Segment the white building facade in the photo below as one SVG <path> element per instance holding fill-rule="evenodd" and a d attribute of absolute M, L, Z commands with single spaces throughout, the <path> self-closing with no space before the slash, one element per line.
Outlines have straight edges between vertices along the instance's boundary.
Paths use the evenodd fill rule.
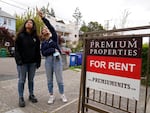
<path fill-rule="evenodd" d="M 0 27 L 6 27 L 11 33 L 15 33 L 16 31 L 16 18 L 4 11 L 2 11 L 1 7 L 0 9 Z"/>
<path fill-rule="evenodd" d="M 52 17 L 48 18 L 47 18 L 55 28 L 59 36 L 63 37 L 65 41 L 66 42 L 67 42 L 71 45 L 73 46 L 71 47 L 76 47 L 77 44 L 79 39 L 79 31 L 78 27 L 75 23 L 71 22 L 67 23 L 69 24 L 64 23 L 61 19 L 61 21 L 57 21 L 56 18 Z"/>

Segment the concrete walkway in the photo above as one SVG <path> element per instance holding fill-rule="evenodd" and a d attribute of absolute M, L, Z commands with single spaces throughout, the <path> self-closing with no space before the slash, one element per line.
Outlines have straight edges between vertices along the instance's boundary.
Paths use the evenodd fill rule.
<path fill-rule="evenodd" d="M 49 105 L 47 103 L 49 96 L 47 87 L 47 83 L 46 78 L 44 64 L 44 58 L 42 61 L 41 67 L 37 71 L 35 79 L 35 94 L 38 99 L 39 102 L 35 104 L 32 103 L 28 101 L 28 91 L 27 84 L 26 82 L 25 91 L 25 96 L 26 106 L 27 107 L 23 108 L 18 107 L 18 101 L 17 84 L 18 82 L 16 68 L 15 63 L 13 58 L 0 58 L 0 113 L 77 113 L 78 102 L 79 94 L 80 78 L 81 74 L 80 70 L 72 71 L 74 70 L 67 70 L 63 71 L 63 74 L 65 86 L 65 92 L 68 99 L 68 103 L 64 103 L 60 100 L 60 96 L 58 92 L 58 88 L 57 87 L 55 79 L 54 82 L 54 91 L 56 98 L 55 104 Z M 143 108 L 144 104 L 144 100 L 143 98 L 145 95 L 145 88 L 142 88 L 141 90 L 142 100 L 141 98 L 142 104 L 138 106 L 140 107 L 137 109 L 139 109 Z M 150 113 L 150 98 L 147 105 L 147 112 L 145 113 Z M 87 113 L 98 113 L 92 111 Z M 113 113 L 119 113 L 117 112 L 115 112 L 113 110 Z M 150 93 L 150 88 L 148 92 Z M 136 113 L 140 113 L 142 112 L 138 112 Z M 120 113 L 122 113 L 123 112 L 119 112 Z"/>
<path fill-rule="evenodd" d="M 56 80 L 54 83 L 54 91 L 56 98 L 55 103 L 51 105 L 48 105 L 47 103 L 49 96 L 47 86 L 46 75 L 44 74 L 37 75 L 35 78 L 35 94 L 38 99 L 39 102 L 35 104 L 29 102 L 28 97 L 27 83 L 26 81 L 25 92 L 25 96 L 26 107 L 22 108 L 18 107 L 18 101 L 17 84 L 17 80 L 19 79 L 14 79 L 10 80 L 0 81 L 0 113 L 76 113 L 77 111 L 77 107 L 79 94 L 80 78 L 81 72 L 79 71 L 65 70 L 63 72 L 65 87 L 65 92 L 68 99 L 68 101 L 67 103 L 63 103 L 60 99 L 60 94 L 59 96 L 58 89 L 56 84 Z"/>

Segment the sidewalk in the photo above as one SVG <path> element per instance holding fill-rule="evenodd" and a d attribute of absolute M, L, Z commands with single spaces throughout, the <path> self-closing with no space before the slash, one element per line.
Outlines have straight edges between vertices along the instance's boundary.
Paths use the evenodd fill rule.
<path fill-rule="evenodd" d="M 150 100 L 149 98 L 147 105 L 146 113 L 150 113 Z"/>
<path fill-rule="evenodd" d="M 1 59 L 0 57 L 0 65 L 1 63 L 0 72 L 2 77 L 4 75 L 3 81 L 1 77 L 0 84 L 0 113 L 77 113 L 78 100 L 79 96 L 79 92 L 80 78 L 81 73 L 80 71 L 76 72 L 78 71 L 67 70 L 63 71 L 64 80 L 65 84 L 65 92 L 68 99 L 68 103 L 65 103 L 61 102 L 60 97 L 56 83 L 55 81 L 54 84 L 54 91 L 56 98 L 56 100 L 54 104 L 50 105 L 47 104 L 47 101 L 49 97 L 45 72 L 44 64 L 44 60 L 42 60 L 40 69 L 38 69 L 36 74 L 35 81 L 35 94 L 37 97 L 39 102 L 35 104 L 32 104 L 32 103 L 28 101 L 28 93 L 27 82 L 26 80 L 25 95 L 26 106 L 27 107 L 23 108 L 18 107 L 18 101 L 17 84 L 18 82 L 16 69 L 14 59 L 12 58 L 5 58 Z M 145 113 L 150 113 L 150 98 L 147 105 L 147 112 Z M 143 98 L 145 95 L 145 88 L 142 88 L 141 93 Z M 143 108 L 144 104 L 144 99 L 141 99 L 142 103 L 141 106 L 137 109 Z M 9 77 L 14 78 L 8 81 Z M 150 93 L 150 88 L 148 92 Z M 138 112 L 136 113 L 140 113 L 142 112 Z"/>
<path fill-rule="evenodd" d="M 29 103 L 28 97 L 27 82 L 26 80 L 25 93 L 24 91 L 25 96 L 24 96 L 26 104 L 26 107 L 22 108 L 18 107 L 18 100 L 17 85 L 17 81 L 18 79 L 7 80 L 5 81 L 0 81 L 0 113 L 76 113 L 77 111 L 78 99 L 79 95 L 80 77 L 81 73 L 80 71 L 67 70 L 63 71 L 65 89 L 65 93 L 68 99 L 68 101 L 67 103 L 63 103 L 60 99 L 60 95 L 59 95 L 58 90 L 55 79 L 54 82 L 54 91 L 56 98 L 55 103 L 51 105 L 48 105 L 47 103 L 49 96 L 47 86 L 46 76 L 47 75 L 43 74 L 36 75 L 35 80 L 35 94 L 38 99 L 39 102 L 34 104 L 30 102 Z"/>

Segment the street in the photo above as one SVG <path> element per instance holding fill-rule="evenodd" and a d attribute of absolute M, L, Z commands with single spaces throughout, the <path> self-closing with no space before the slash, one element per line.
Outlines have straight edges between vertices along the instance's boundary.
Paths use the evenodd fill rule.
<path fill-rule="evenodd" d="M 16 65 L 14 57 L 7 57 L 3 58 L 0 58 L 0 81 L 8 80 L 17 78 L 17 72 Z M 44 68 L 44 59 L 42 59 L 41 63 L 41 67 L 37 70 L 36 75 L 38 75 L 44 73 L 45 69 Z"/>
<path fill-rule="evenodd" d="M 73 113 L 77 112 L 77 108 L 78 102 L 79 93 L 80 79 L 81 71 L 76 71 L 70 70 L 68 69 L 63 71 L 64 82 L 65 88 L 65 93 L 68 99 L 68 101 L 67 103 L 63 103 L 60 99 L 60 94 L 59 94 L 55 78 L 54 81 L 54 92 L 56 99 L 54 104 L 50 105 L 47 104 L 47 103 L 49 96 L 47 86 L 47 82 L 45 74 L 44 63 L 44 59 L 42 59 L 41 67 L 37 70 L 35 78 L 35 94 L 38 99 L 38 103 L 34 104 L 28 101 L 28 91 L 27 80 L 26 82 L 24 94 L 26 105 L 26 107 L 24 108 L 20 108 L 18 105 L 18 101 L 17 82 L 18 82 L 16 66 L 15 61 L 13 57 L 10 58 L 0 58 L 0 113 Z"/>
<path fill-rule="evenodd" d="M 56 81 L 54 78 L 54 93 L 56 97 L 55 103 L 51 105 L 46 104 L 49 97 L 47 86 L 47 82 L 45 74 L 44 63 L 44 59 L 42 59 L 41 67 L 37 70 L 35 78 L 35 94 L 37 97 L 39 102 L 35 104 L 29 102 L 28 97 L 28 91 L 27 84 L 26 82 L 25 89 L 25 97 L 26 107 L 21 109 L 18 105 L 18 101 L 17 84 L 18 80 L 17 75 L 16 66 L 14 58 L 0 58 L 0 113 L 77 113 L 78 107 L 79 90 L 80 86 L 80 80 L 81 72 L 80 70 L 76 71 L 75 71 L 68 69 L 64 70 L 63 73 L 65 89 L 65 93 L 68 99 L 68 103 L 63 103 L 60 99 L 60 95 L 58 92 L 57 83 L 56 85 Z M 138 104 L 138 109 L 138 113 L 142 113 L 139 111 L 143 111 L 145 94 L 145 87 L 141 86 L 140 100 Z M 149 113 L 150 109 L 150 103 L 149 101 L 147 107 L 147 112 L 145 113 Z M 88 113 L 97 113 L 93 111 L 91 112 Z M 117 113 L 121 113 L 119 112 L 114 112 Z"/>

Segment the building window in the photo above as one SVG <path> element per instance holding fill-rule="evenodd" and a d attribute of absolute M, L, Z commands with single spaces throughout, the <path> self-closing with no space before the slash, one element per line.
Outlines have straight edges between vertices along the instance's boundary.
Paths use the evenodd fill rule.
<path fill-rule="evenodd" d="M 4 21 L 3 25 L 6 25 L 7 24 L 7 20 L 8 19 L 4 18 Z"/>
<path fill-rule="evenodd" d="M 11 19 L 8 19 L 8 25 L 11 26 Z"/>
<path fill-rule="evenodd" d="M 63 26 L 60 27 L 63 29 L 65 29 L 65 27 Z"/>
<path fill-rule="evenodd" d="M 2 24 L 2 19 L 0 17 L 0 26 L 2 26 L 3 22 Z"/>
<path fill-rule="evenodd" d="M 75 33 L 75 38 L 77 38 L 77 35 Z"/>

